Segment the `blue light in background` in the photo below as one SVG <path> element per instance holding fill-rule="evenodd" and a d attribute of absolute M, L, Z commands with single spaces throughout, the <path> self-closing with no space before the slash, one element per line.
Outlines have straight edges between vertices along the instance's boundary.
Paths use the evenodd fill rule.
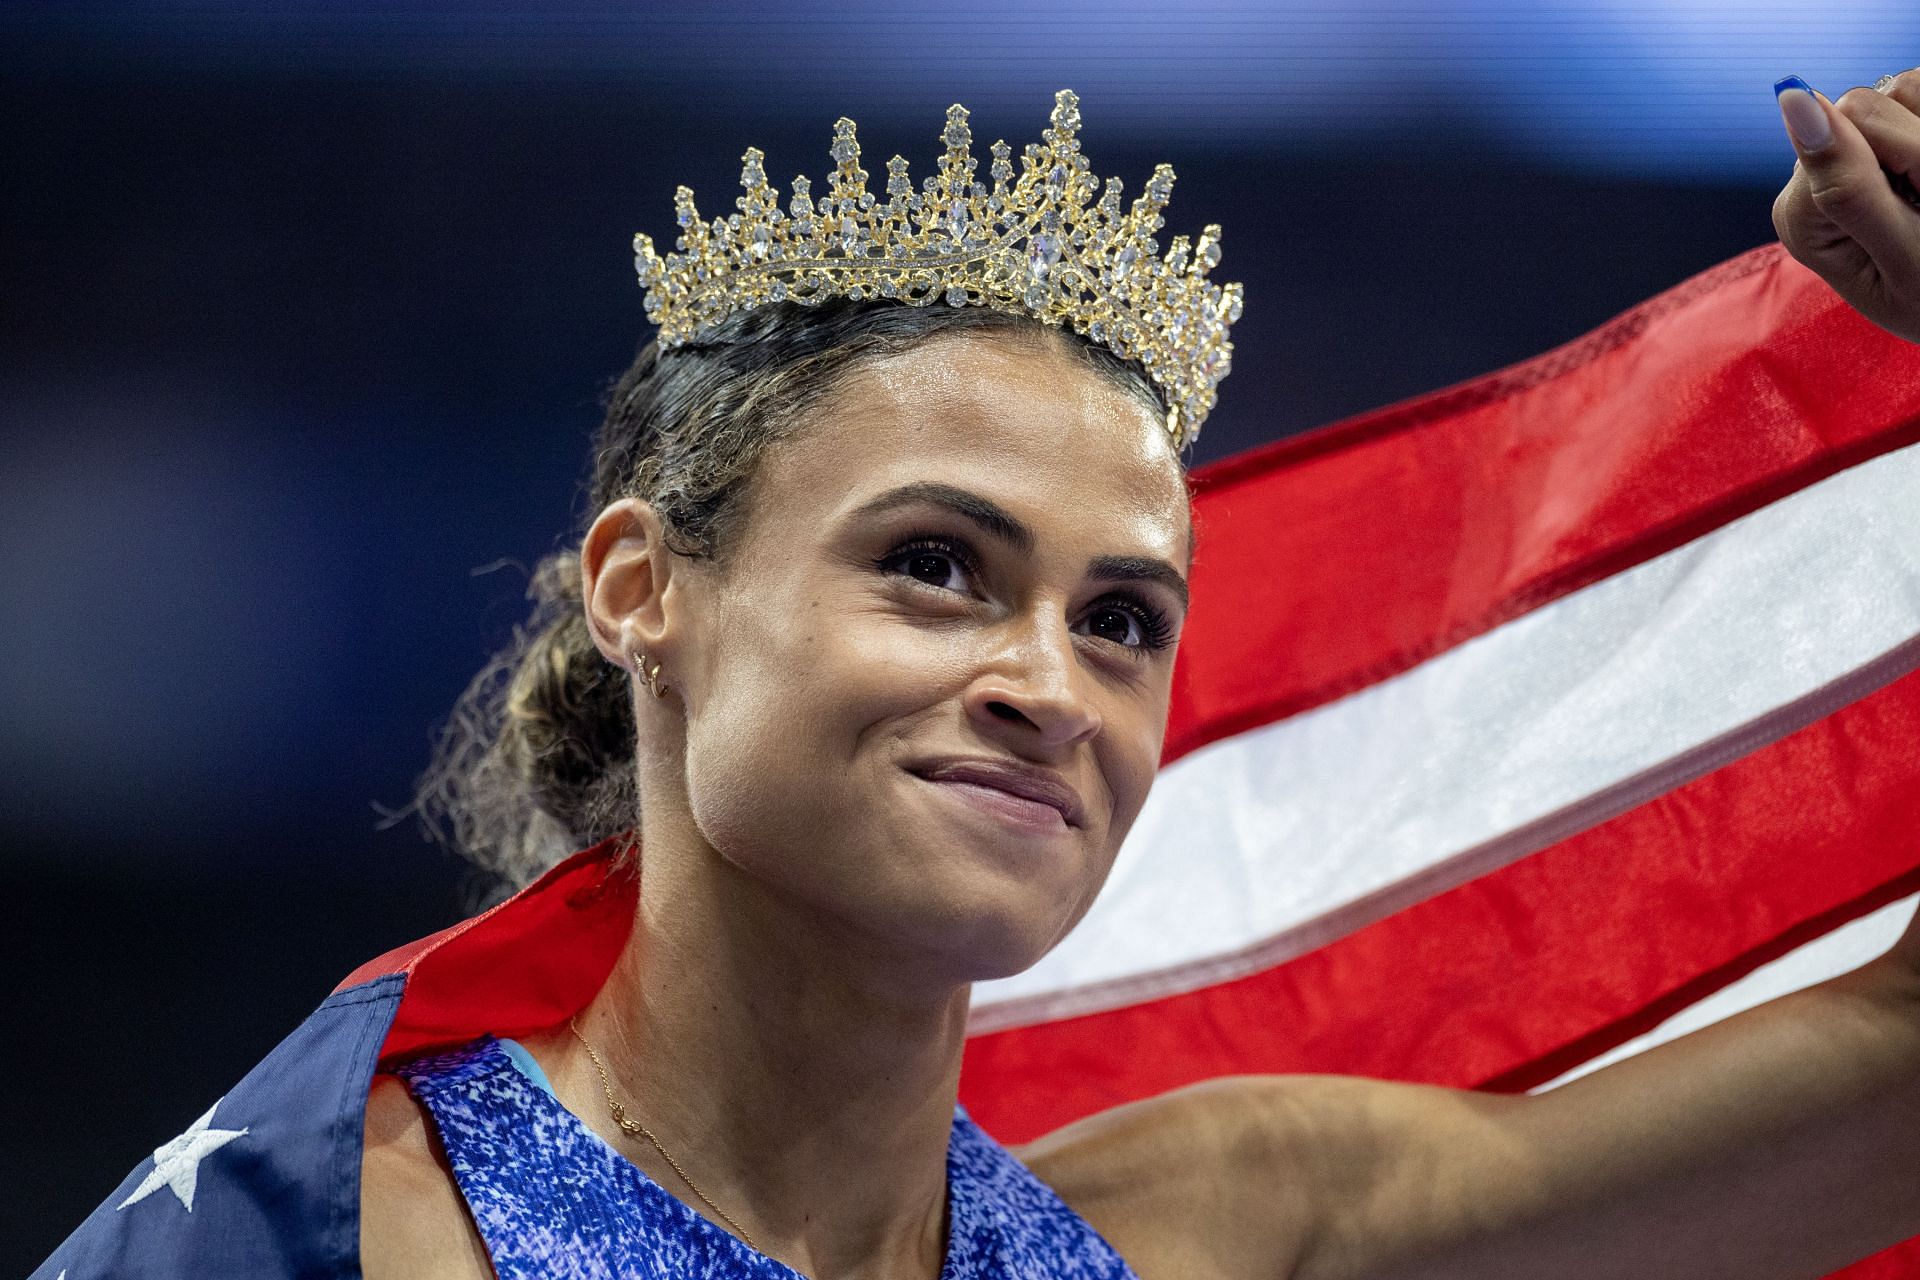
<path fill-rule="evenodd" d="M 1324 147 L 1329 137 L 1400 148 L 1485 150 L 1578 170 L 1715 180 L 1772 178 L 1791 166 L 1770 89 L 1779 76 L 1798 72 L 1830 96 L 1920 61 L 1920 7 L 1909 0 L 1859 0 L 1821 5 L 1743 0 L 1583 0 L 1577 4 L 1522 0 L 1307 0 L 1284 5 L 1204 2 L 1174 7 L 1134 0 L 1045 5 L 987 0 L 960 6 L 858 2 L 780 7 L 749 0 L 668 3 L 607 9 L 546 3 L 265 5 L 231 2 L 182 6 L 131 4 L 26 6 L 0 18 L 0 33 L 33 37 L 60 50 L 50 67 L 170 68 L 222 74 L 336 74 L 528 81 L 607 81 L 696 117 L 847 113 L 862 121 L 937 119 L 944 104 L 959 99 L 1010 133 L 1062 85 L 1085 98 L 1090 129 L 1194 147 Z"/>
<path fill-rule="evenodd" d="M 1476 0 L 1457 9 L 1472 20 L 1462 26 L 1461 71 L 1479 96 L 1489 131 L 1520 155 L 1577 168 L 1663 178 L 1783 180 L 1794 165 L 1771 90 L 1775 79 L 1798 73 L 1829 97 L 1920 62 L 1920 8 L 1906 0 L 1852 0 L 1841 4 L 1754 3 L 1749 0 L 1588 0 L 1584 3 L 1545 5 L 1519 0 Z"/>

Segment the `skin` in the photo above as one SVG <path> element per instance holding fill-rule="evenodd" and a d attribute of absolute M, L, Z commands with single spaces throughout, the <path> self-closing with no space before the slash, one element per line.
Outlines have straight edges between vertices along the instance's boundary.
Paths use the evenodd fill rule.
<path fill-rule="evenodd" d="M 1883 93 L 1864 87 L 1851 88 L 1836 102 L 1815 94 L 1830 131 L 1830 142 L 1814 150 L 1793 142 L 1797 156 L 1794 172 L 1773 204 L 1773 222 L 1779 238 L 1793 256 L 1820 275 L 1847 302 L 1886 331 L 1920 343 L 1920 212 L 1895 193 L 1882 171 L 1900 174 L 1920 190 L 1920 68 L 1900 73 Z"/>
<path fill-rule="evenodd" d="M 944 1244 L 944 1167 L 970 983 L 1030 966 L 1086 912 L 1150 786 L 1167 712 L 1173 646 L 1139 654 L 1090 562 L 1101 555 L 1153 556 L 1185 571 L 1191 551 L 1184 483 L 1151 411 L 1053 349 L 949 337 L 860 370 L 756 476 L 738 560 L 724 572 L 671 554 L 646 503 L 617 502 L 599 516 L 581 552 L 587 616 L 602 652 L 625 667 L 639 648 L 661 665 L 668 697 L 636 696 L 646 853 L 639 920 L 627 953 L 580 1021 L 629 1105 L 766 1253 L 813 1277 L 937 1277 Z M 1439 1280 L 1811 1277 L 1920 1232 L 1920 922 L 1884 958 L 1537 1096 L 1514 1097 L 1334 1076 L 1246 1076 L 1213 1081 L 1097 1114 L 1014 1151 L 1150 1280 Z M 1822 106 L 1834 139 L 1801 157 L 1773 212 L 1787 249 L 1877 325 L 1920 342 L 1920 213 L 1892 194 L 1882 167 L 1920 181 L 1920 72 L 1879 93 L 1858 89 Z M 397 1081 L 379 1076 L 368 1106 L 362 1229 L 366 1276 L 486 1277 L 489 1265 L 421 1112 Z M 944 752 L 999 756 L 1056 770 L 1085 800 L 1085 825 L 1037 838 L 962 803 L 902 766 Z M 611 1126 L 592 1067 L 565 1029 L 526 1039 L 570 1109 L 697 1212 L 720 1221 L 650 1147 Z M 852 510 L 891 487 L 928 480 L 987 496 L 1032 529 L 1026 555 L 937 506 L 855 518 Z M 965 540 L 979 564 L 885 561 L 909 533 Z M 1130 587 L 1179 627 L 1179 599 L 1160 585 Z"/>

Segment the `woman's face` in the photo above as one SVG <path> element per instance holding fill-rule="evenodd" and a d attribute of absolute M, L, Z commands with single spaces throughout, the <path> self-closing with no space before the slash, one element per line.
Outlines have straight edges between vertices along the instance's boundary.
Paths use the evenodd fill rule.
<path fill-rule="evenodd" d="M 1052 346 L 945 336 L 853 372 L 799 433 L 767 454 L 745 498 L 750 512 L 726 573 L 695 578 L 675 654 L 688 715 L 685 774 L 692 817 L 715 850 L 763 883 L 889 949 L 910 951 L 943 979 L 970 981 L 1021 971 L 1050 949 L 1088 910 L 1146 797 L 1161 751 L 1192 536 L 1184 478 L 1157 416 L 1136 399 Z M 1011 775 L 1052 785 L 1068 811 L 978 784 Z"/>

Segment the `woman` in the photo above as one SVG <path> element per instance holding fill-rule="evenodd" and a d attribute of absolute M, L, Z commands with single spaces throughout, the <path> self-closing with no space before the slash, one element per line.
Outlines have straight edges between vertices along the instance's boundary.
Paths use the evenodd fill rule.
<path fill-rule="evenodd" d="M 255 1274 L 865 1276 L 1795 1276 L 1817 1274 L 1920 1231 L 1920 933 L 1876 964 L 1593 1076 L 1583 1087 L 1527 1099 L 1328 1077 L 1242 1077 L 1194 1086 L 1097 1115 L 1009 1153 L 955 1104 L 970 984 L 1031 966 L 1086 913 L 1148 791 L 1158 762 L 1193 544 L 1180 457 L 1224 369 L 1227 292 L 1201 293 L 1218 322 L 1201 338 L 1169 326 L 1134 340 L 956 263 L 957 304 L 913 307 L 853 294 L 846 278 L 810 307 L 754 291 L 782 277 L 743 235 L 731 311 L 696 312 L 710 250 L 694 234 L 678 259 L 640 258 L 661 333 L 617 388 L 595 457 L 594 512 L 578 546 L 542 566 L 543 613 L 512 669 L 495 738 L 481 680 L 432 784 L 465 847 L 516 882 L 594 840 L 496 911 L 368 965 L 249 1079 L 142 1167 L 42 1272 L 51 1277 L 156 1266 L 125 1224 L 151 1200 L 174 1224 L 250 1206 L 195 1255 Z M 1920 173 L 1920 73 L 1831 103 L 1787 85 L 1780 102 L 1802 160 L 1775 209 L 1787 245 L 1877 324 L 1920 342 L 1920 220 L 1882 173 Z M 1073 186 L 1071 129 L 1059 111 L 1022 199 L 1041 201 L 1056 158 Z M 1035 280 L 1058 281 L 1077 254 L 1046 241 L 1028 250 Z"/>

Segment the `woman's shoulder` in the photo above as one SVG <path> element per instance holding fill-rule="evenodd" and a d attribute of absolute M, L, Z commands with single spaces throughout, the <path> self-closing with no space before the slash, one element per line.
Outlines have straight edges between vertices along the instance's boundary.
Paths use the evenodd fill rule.
<path fill-rule="evenodd" d="M 1264 1280 L 1292 1274 L 1303 1242 L 1300 1185 L 1285 1175 L 1262 1125 L 1254 1124 L 1244 1077 L 1206 1081 L 1097 1112 L 1009 1151 L 1117 1251 L 1143 1280 L 1201 1274 L 1233 1280 Z"/>
<path fill-rule="evenodd" d="M 362 1273 L 367 1280 L 403 1277 L 425 1280 L 492 1280 L 490 1261 L 445 1159 L 426 1112 L 398 1077 L 385 1073 L 374 1075 L 367 1099 L 361 1183 L 360 1244 Z"/>

